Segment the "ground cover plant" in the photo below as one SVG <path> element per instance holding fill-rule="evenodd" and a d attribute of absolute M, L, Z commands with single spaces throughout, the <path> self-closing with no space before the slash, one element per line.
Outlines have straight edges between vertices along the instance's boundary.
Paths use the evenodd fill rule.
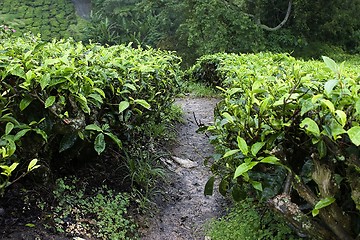
<path fill-rule="evenodd" d="M 130 203 L 130 197 L 128 193 L 117 193 L 110 189 L 106 186 L 102 186 L 98 188 L 86 189 L 86 183 L 75 178 L 56 179 L 56 186 L 53 192 L 55 204 L 51 208 L 52 215 L 50 215 L 52 219 L 48 219 L 45 221 L 52 225 L 59 233 L 65 233 L 76 236 L 80 236 L 88 238 L 105 239 L 136 239 L 136 225 L 129 215 L 128 210 Z M 51 228 L 51 225 L 45 225 L 46 227 Z"/>
<path fill-rule="evenodd" d="M 219 219 L 210 221 L 207 226 L 207 235 L 214 240 L 220 240 L 224 239 L 229 240 L 239 240 L 237 239 L 250 240 L 273 239 L 281 240 L 286 239 L 291 240 L 300 239 L 282 219 L 264 206 L 258 204 L 254 204 L 253 199 L 249 198 L 234 204 L 227 214 Z"/>
<path fill-rule="evenodd" d="M 223 91 L 222 100 L 215 109 L 215 123 L 206 129 L 212 133 L 211 139 L 217 151 L 212 169 L 214 173 L 223 177 L 218 190 L 223 194 L 230 193 L 237 201 L 254 193 L 259 201 L 267 201 L 269 206 L 278 212 L 302 234 L 318 239 L 354 239 L 359 233 L 359 211 L 360 207 L 359 190 L 359 126 L 360 100 L 358 96 L 360 70 L 347 64 L 338 64 L 328 57 L 323 57 L 323 61 L 305 61 L 297 60 L 285 54 L 272 54 L 263 53 L 245 55 L 219 54 L 202 57 L 189 73 L 193 79 L 201 79 L 215 85 Z M 210 178 L 204 192 L 211 195 L 214 178 Z"/>

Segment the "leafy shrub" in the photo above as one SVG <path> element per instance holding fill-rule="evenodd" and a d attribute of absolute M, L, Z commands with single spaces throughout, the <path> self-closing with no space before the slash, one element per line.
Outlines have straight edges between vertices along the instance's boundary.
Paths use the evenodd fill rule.
<path fill-rule="evenodd" d="M 343 65 L 337 65 L 331 58 L 324 57 L 325 64 L 317 61 L 301 61 L 284 54 L 262 54 L 239 55 L 221 54 L 212 56 L 217 67 L 213 74 L 219 76 L 223 87 L 217 87 L 223 91 L 223 99 L 218 105 L 215 112 L 215 123 L 207 129 L 212 133 L 211 141 L 215 144 L 218 153 L 211 170 L 223 177 L 220 186 L 220 193 L 231 192 L 236 200 L 245 195 L 243 184 L 248 183 L 257 190 L 259 199 L 267 200 L 274 209 L 281 212 L 287 220 L 307 234 L 316 238 L 332 239 L 335 235 L 329 234 L 328 227 L 340 239 L 353 236 L 360 231 L 355 223 L 359 218 L 358 212 L 360 208 L 358 179 L 360 166 L 358 158 L 360 129 L 359 125 L 360 101 L 358 94 L 359 85 L 358 80 L 359 73 L 358 69 Z M 313 216 L 318 216 L 327 228 L 318 225 L 316 221 L 305 214 L 312 211 Z M 207 62 L 211 61 L 211 56 L 205 58 Z M 301 212 L 300 207 L 306 209 Z M 196 70 L 201 73 L 201 68 Z M 341 223 L 336 225 L 334 221 Z"/>
<path fill-rule="evenodd" d="M 259 240 L 263 239 L 270 240 L 281 240 L 286 239 L 291 240 L 299 238 L 294 235 L 288 225 L 270 211 L 257 207 L 255 203 L 250 200 L 243 200 L 235 205 L 225 216 L 217 220 L 214 220 L 208 223 L 207 228 L 207 235 L 209 235 L 212 240 L 220 240 L 224 239 L 229 240 L 236 240 L 240 239 L 245 240 Z"/>
<path fill-rule="evenodd" d="M 43 163 L 53 169 L 60 168 L 75 159 L 88 159 L 93 155 L 89 149 L 89 143 L 94 142 L 94 149 L 98 154 L 102 153 L 109 144 L 114 145 L 121 149 L 126 145 L 136 141 L 138 137 L 143 131 L 142 127 L 152 122 L 161 122 L 163 114 L 166 114 L 171 107 L 174 96 L 178 90 L 177 82 L 181 75 L 179 67 L 180 59 L 169 52 L 147 49 L 135 49 L 122 45 L 107 47 L 91 44 L 86 46 L 81 43 L 70 40 L 54 40 L 46 44 L 34 36 L 1 41 L 0 48 L 0 74 L 1 78 L 0 87 L 2 95 L 0 99 L 0 127 L 2 132 L 9 133 L 10 123 L 13 136 L 5 139 L 1 144 L 7 152 L 11 152 L 12 158 L 1 157 L 1 164 L 10 165 L 14 162 L 26 163 L 27 159 L 37 158 Z"/>

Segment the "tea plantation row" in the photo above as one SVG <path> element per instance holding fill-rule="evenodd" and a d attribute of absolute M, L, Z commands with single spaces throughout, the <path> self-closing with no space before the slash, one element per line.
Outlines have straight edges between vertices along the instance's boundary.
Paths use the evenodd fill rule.
<path fill-rule="evenodd" d="M 360 70 L 350 64 L 336 64 L 331 58 L 323 57 L 324 62 L 297 60 L 285 54 L 260 53 L 240 55 L 230 54 L 217 54 L 200 58 L 188 73 L 188 78 L 205 82 L 218 88 L 222 93 L 222 99 L 215 110 L 214 124 L 205 129 L 211 133 L 211 142 L 215 145 L 217 152 L 212 168 L 213 173 L 222 177 L 219 190 L 222 194 L 231 193 L 235 200 L 239 200 L 248 197 L 251 192 L 261 201 L 267 201 L 272 208 L 279 213 L 300 232 L 317 239 L 352 239 L 359 234 L 360 186 L 359 182 L 360 172 L 359 150 L 360 140 L 360 103 L 359 90 Z M 205 187 L 205 193 L 211 194 L 214 180 L 212 176 Z"/>

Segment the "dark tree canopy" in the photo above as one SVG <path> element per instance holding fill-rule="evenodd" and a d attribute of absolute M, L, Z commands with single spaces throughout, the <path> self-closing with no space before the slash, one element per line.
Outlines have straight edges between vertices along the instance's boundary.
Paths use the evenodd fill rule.
<path fill-rule="evenodd" d="M 122 42 L 132 41 L 138 44 L 149 45 L 177 51 L 186 56 L 193 55 L 192 59 L 204 54 L 222 51 L 229 52 L 253 52 L 266 50 L 275 51 L 304 52 L 308 49 L 334 47 L 353 52 L 359 51 L 360 45 L 360 19 L 355 17 L 360 10 L 360 1 L 340 0 L 331 1 L 287 0 L 275 1 L 253 0 L 206 0 L 198 1 L 194 0 L 178 1 L 167 0 L 155 1 L 127 0 L 129 1 L 111 0 L 102 1 L 93 0 L 94 12 L 103 18 L 107 17 L 112 24 L 110 29 L 116 33 L 116 40 Z M 96 31 L 92 31 L 95 36 Z"/>

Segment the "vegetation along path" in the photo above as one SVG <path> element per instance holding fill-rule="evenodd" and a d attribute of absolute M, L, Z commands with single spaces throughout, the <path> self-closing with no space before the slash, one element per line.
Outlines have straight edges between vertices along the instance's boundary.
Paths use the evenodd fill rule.
<path fill-rule="evenodd" d="M 178 127 L 178 137 L 176 142 L 170 149 L 172 156 L 163 160 L 171 171 L 171 183 L 166 195 L 171 199 L 165 203 L 159 203 L 160 209 L 158 215 L 153 218 L 148 224 L 148 228 L 142 229 L 142 239 L 161 240 L 167 239 L 178 240 L 205 239 L 204 227 L 204 223 L 214 217 L 220 216 L 223 210 L 224 198 L 216 193 L 212 196 L 204 196 L 204 187 L 207 180 L 211 174 L 209 168 L 204 165 L 204 160 L 208 158 L 212 153 L 212 148 L 207 137 L 203 134 L 196 133 L 199 123 L 206 124 L 213 120 L 213 110 L 217 100 L 205 98 L 186 98 L 177 100 L 176 104 L 180 105 L 184 112 L 184 118 L 185 122 Z"/>

